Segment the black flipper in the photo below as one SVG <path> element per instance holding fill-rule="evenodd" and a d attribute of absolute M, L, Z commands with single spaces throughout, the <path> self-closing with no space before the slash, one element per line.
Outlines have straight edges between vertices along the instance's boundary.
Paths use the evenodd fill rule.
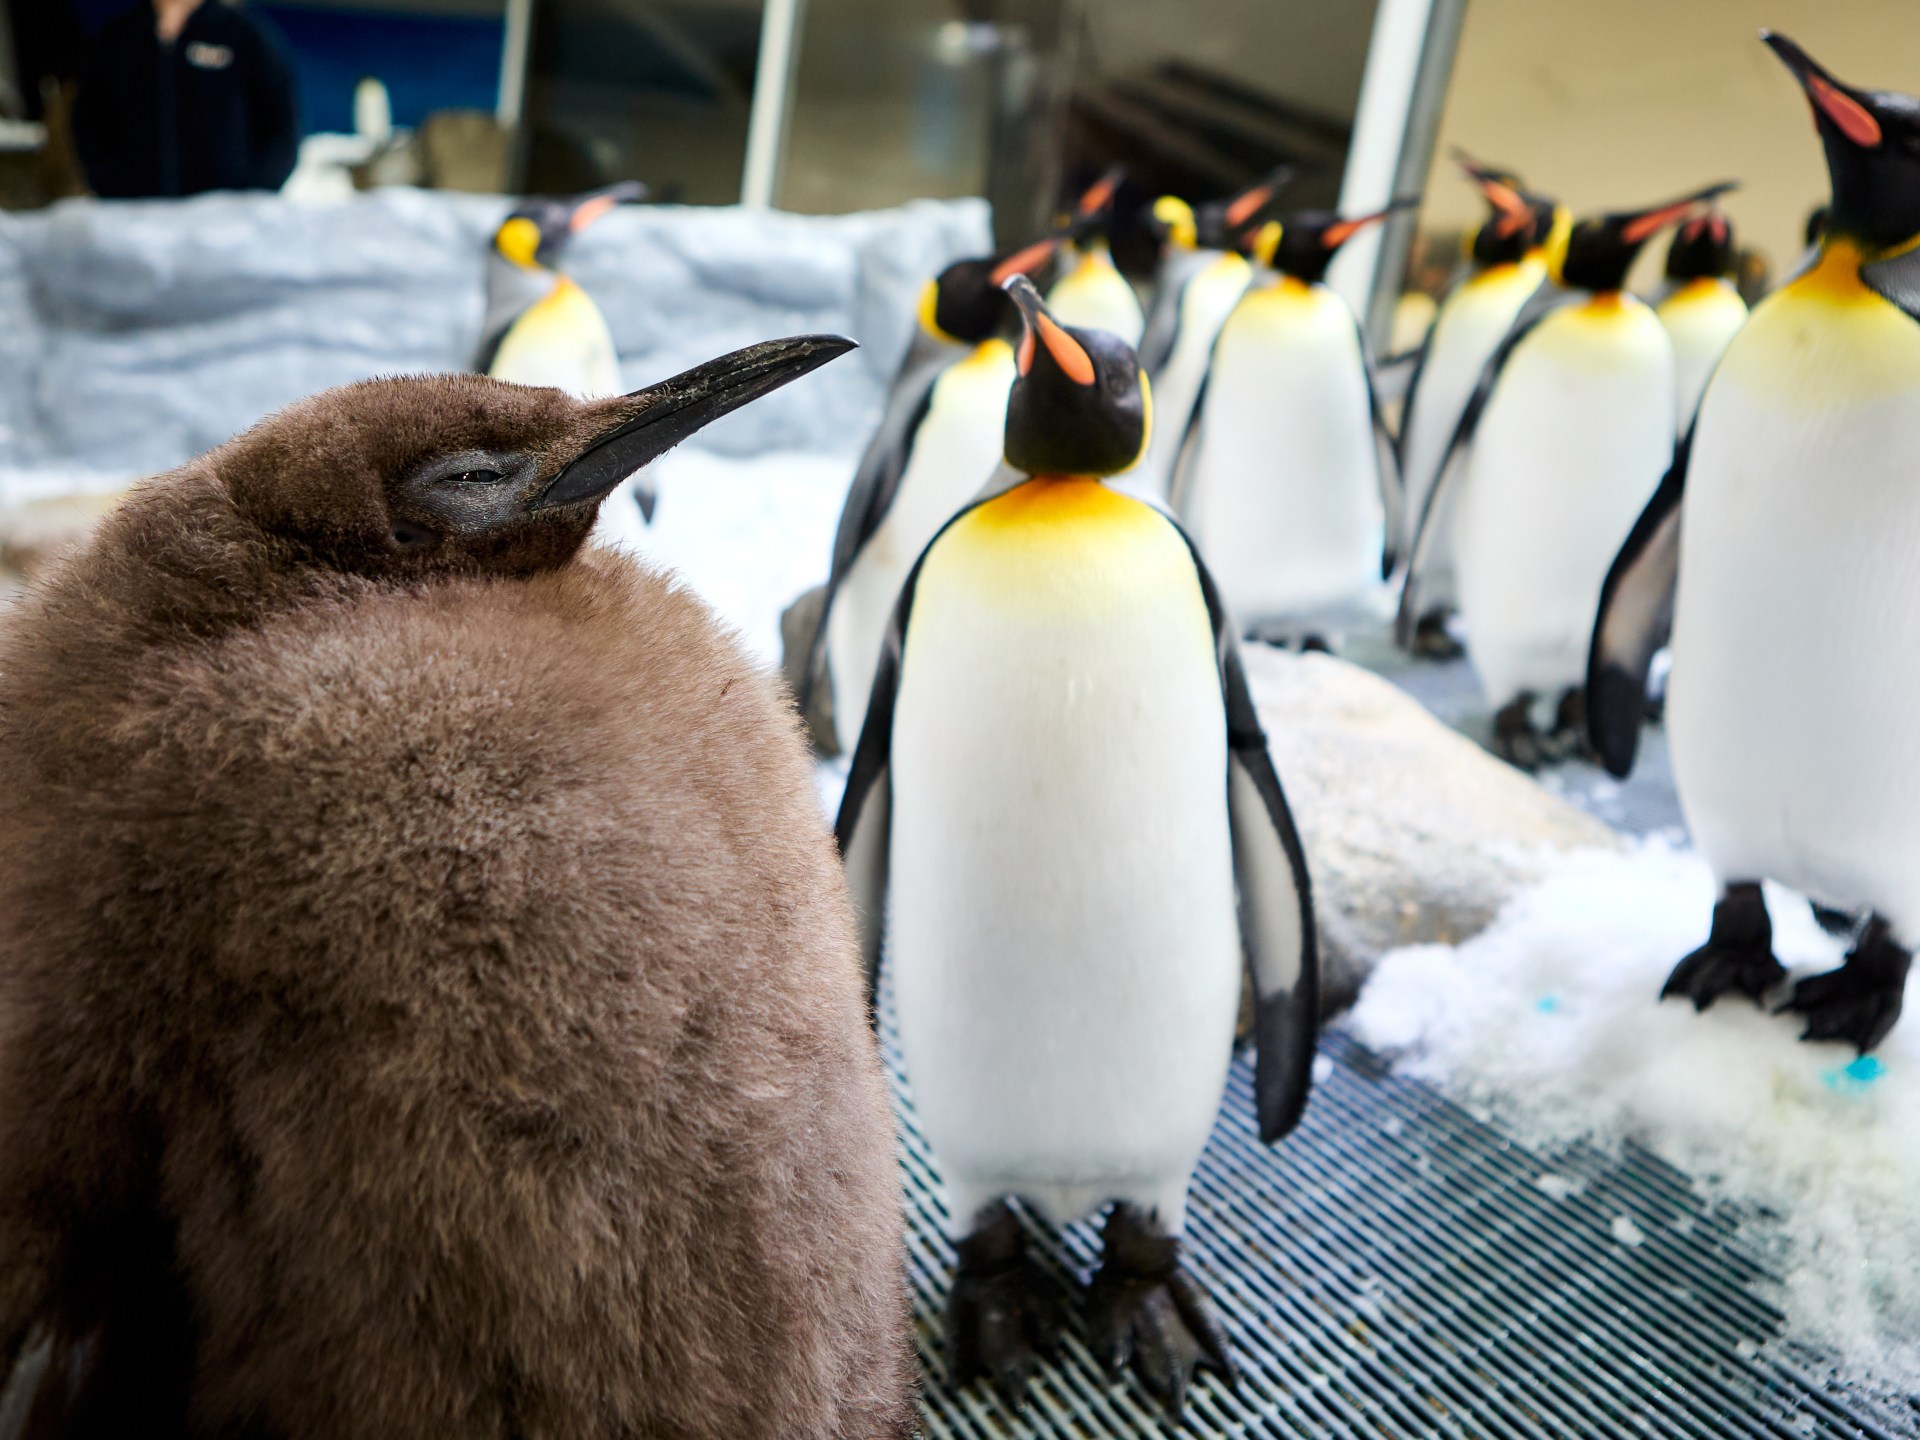
<path fill-rule="evenodd" d="M 1209 368 L 1198 389 L 1188 416 L 1185 433 L 1170 470 L 1167 488 L 1167 504 L 1176 513 L 1181 512 L 1188 497 L 1193 478 L 1193 469 L 1198 457 L 1198 439 L 1209 392 L 1211 373 L 1211 360 Z"/>
<path fill-rule="evenodd" d="M 1401 534 L 1404 507 L 1403 484 L 1400 472 L 1399 445 L 1385 419 L 1364 329 L 1356 316 L 1355 327 L 1361 354 L 1363 375 L 1367 388 L 1372 430 L 1376 444 L 1377 482 L 1383 507 L 1384 527 L 1381 576 L 1384 580 L 1393 573 L 1407 538 Z"/>
<path fill-rule="evenodd" d="M 1295 1126 L 1306 1104 L 1319 1025 L 1319 964 L 1310 879 L 1303 847 L 1272 760 L 1247 681 L 1234 631 L 1214 581 L 1184 530 L 1212 621 L 1219 663 L 1228 736 L 1228 800 L 1242 939 L 1255 993 L 1256 1109 L 1262 1140 L 1273 1144 Z"/>
<path fill-rule="evenodd" d="M 1673 461 L 1624 543 L 1603 584 L 1587 667 L 1587 731 L 1592 748 L 1610 774 L 1624 778 L 1632 769 L 1646 712 L 1648 678 L 1653 659 L 1670 636 L 1679 561 L 1681 505 L 1693 438 L 1692 429 L 1676 445 Z"/>
<path fill-rule="evenodd" d="M 1861 267 L 1861 278 L 1867 286 L 1911 317 L 1920 320 L 1920 251 L 1909 249 L 1897 255 L 1868 263 Z"/>
<path fill-rule="evenodd" d="M 1553 312 L 1576 301 L 1577 297 L 1544 283 L 1524 304 L 1507 333 L 1485 365 L 1442 456 L 1408 546 L 1406 569 L 1395 627 L 1395 639 L 1404 649 L 1411 644 L 1419 613 L 1417 588 L 1418 570 L 1431 543 L 1432 522 L 1439 509 L 1438 500 L 1465 455 L 1509 361 L 1536 327 Z"/>
<path fill-rule="evenodd" d="M 832 605 L 860 551 L 883 522 L 896 497 L 918 432 L 930 409 L 934 387 L 945 371 L 965 357 L 943 346 L 941 352 L 915 363 L 913 351 L 890 392 L 886 414 L 863 456 L 849 489 L 835 534 L 828 578 L 798 698 L 800 714 L 811 714 L 812 689 L 822 671 Z"/>
<path fill-rule="evenodd" d="M 947 521 L 915 562 L 901 590 L 881 652 L 866 713 L 835 823 L 835 837 L 855 904 L 871 1014 L 877 1020 L 880 959 L 885 920 L 890 844 L 890 757 L 894 717 L 907 629 L 921 569 L 927 555 L 951 526 L 992 496 L 986 496 L 963 508 Z"/>

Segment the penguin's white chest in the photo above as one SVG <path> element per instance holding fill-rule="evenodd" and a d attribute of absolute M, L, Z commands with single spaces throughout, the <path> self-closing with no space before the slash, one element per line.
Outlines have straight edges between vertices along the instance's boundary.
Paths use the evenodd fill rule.
<path fill-rule="evenodd" d="M 1177 504 L 1235 615 L 1242 622 L 1307 616 L 1356 603 L 1378 583 L 1384 520 L 1366 371 L 1357 326 L 1344 301 L 1325 287 L 1284 280 L 1250 293 L 1240 302 L 1218 336 L 1196 448 L 1179 483 Z"/>
<path fill-rule="evenodd" d="M 596 399 L 619 393 L 621 386 L 616 349 L 608 326 L 597 305 L 573 281 L 561 276 L 550 293 L 521 314 L 501 341 L 488 372 L 493 378 L 514 383 L 556 387 L 582 399 Z"/>
<path fill-rule="evenodd" d="M 1461 611 L 1467 627 L 1469 653 L 1491 703 L 1501 706 L 1525 690 L 1549 700 L 1583 682 L 1593 622 L 1607 569 L 1672 458 L 1674 415 L 1673 362 L 1670 341 L 1648 307 L 1628 297 L 1604 297 L 1555 312 L 1533 330 L 1507 362 L 1473 440 L 1460 482 L 1454 537 Z"/>
<path fill-rule="evenodd" d="M 1920 325 L 1857 285 L 1817 273 L 1764 302 L 1728 350 L 1702 404 L 1685 492 L 1668 721 L 1676 779 L 1694 838 L 1724 880 L 1771 877 L 1834 905 L 1873 905 L 1890 916 L 1904 944 L 1920 938 L 1920 750 L 1913 733 L 1920 706 L 1920 483 Z"/>
<path fill-rule="evenodd" d="M 833 687 L 835 723 L 844 751 L 856 746 L 868 705 L 874 672 L 900 589 L 928 542 L 957 511 L 978 496 L 1001 462 L 1009 392 L 1016 373 L 1011 346 L 992 339 L 937 379 L 889 511 L 856 557 L 836 597 L 828 623 L 828 660 Z"/>
<path fill-rule="evenodd" d="M 1726 348 L 1747 319 L 1747 307 L 1731 284 L 1719 279 L 1698 279 L 1679 289 L 1659 306 L 1658 315 L 1675 348 L 1677 424 L 1683 434 L 1691 422 L 1708 379 Z"/>
<path fill-rule="evenodd" d="M 1229 1060 L 1242 968 L 1227 814 L 1225 720 L 1210 620 L 1186 544 L 1160 515 L 1089 481 L 1035 481 L 977 509 L 947 531 L 922 568 L 907 638 L 893 735 L 889 950 L 909 1084 L 963 1226 L 978 1204 L 1019 1193 L 1064 1221 L 1113 1198 L 1132 1199 L 1177 1225 L 1188 1179 L 1217 1112 Z"/>
<path fill-rule="evenodd" d="M 1104 244 L 1082 251 L 1064 276 L 1052 287 L 1046 299 L 1055 321 L 1065 326 L 1104 330 L 1119 336 L 1130 345 L 1139 345 L 1145 326 L 1145 317 L 1132 286 L 1116 268 Z"/>
<path fill-rule="evenodd" d="M 1448 298 L 1437 316 L 1406 425 L 1402 470 L 1409 541 L 1420 522 L 1444 456 L 1462 412 L 1484 368 L 1525 303 L 1545 278 L 1545 266 L 1536 261 L 1497 266 L 1467 280 Z M 1453 599 L 1452 500 L 1446 495 L 1431 520 L 1432 533 L 1422 560 L 1421 593 L 1425 602 L 1436 605 Z"/>
<path fill-rule="evenodd" d="M 1225 253 L 1196 271 L 1183 286 L 1179 302 L 1179 318 L 1173 346 L 1159 373 L 1152 378 L 1155 421 L 1146 456 L 1140 468 L 1141 478 L 1159 494 L 1165 493 L 1175 457 L 1184 442 L 1195 399 L 1208 373 L 1213 347 L 1221 328 L 1246 290 L 1253 268 L 1240 256 Z"/>

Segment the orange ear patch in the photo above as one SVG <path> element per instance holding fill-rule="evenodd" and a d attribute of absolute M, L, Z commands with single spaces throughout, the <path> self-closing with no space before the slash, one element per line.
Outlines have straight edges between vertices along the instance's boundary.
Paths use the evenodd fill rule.
<path fill-rule="evenodd" d="M 1882 129 L 1875 117 L 1859 102 L 1818 75 L 1808 75 L 1807 88 L 1814 101 L 1830 121 L 1853 143 L 1864 148 L 1875 148 L 1883 141 Z"/>
<path fill-rule="evenodd" d="M 1095 379 L 1095 370 L 1092 360 L 1083 347 L 1049 317 L 1043 313 L 1037 316 L 1037 329 L 1053 360 L 1070 379 L 1079 385 L 1092 385 Z"/>

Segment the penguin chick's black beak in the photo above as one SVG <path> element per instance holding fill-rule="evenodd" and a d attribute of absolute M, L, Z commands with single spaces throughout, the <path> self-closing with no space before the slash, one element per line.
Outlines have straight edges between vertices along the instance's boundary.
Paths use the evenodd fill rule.
<path fill-rule="evenodd" d="M 1867 104 L 1852 90 L 1838 81 L 1792 40 L 1777 32 L 1762 29 L 1761 38 L 1776 54 L 1800 83 L 1817 113 L 1827 119 L 1846 140 L 1861 149 L 1876 149 L 1884 138 L 1881 124 Z"/>
<path fill-rule="evenodd" d="M 839 336 L 811 335 L 760 343 L 713 360 L 625 397 L 645 405 L 638 413 L 593 439 L 582 453 L 567 464 L 528 508 L 535 511 L 599 500 L 642 467 L 710 423 L 856 348 L 855 342 Z"/>
<path fill-rule="evenodd" d="M 570 233 L 577 234 L 590 226 L 620 205 L 640 202 L 646 198 L 649 192 L 647 185 L 637 181 L 623 181 L 581 197 L 574 205 L 567 223 Z"/>

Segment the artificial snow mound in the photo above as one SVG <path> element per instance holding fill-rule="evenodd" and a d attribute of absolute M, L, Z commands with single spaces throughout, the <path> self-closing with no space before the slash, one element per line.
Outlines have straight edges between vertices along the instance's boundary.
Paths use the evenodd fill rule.
<path fill-rule="evenodd" d="M 1800 1043 L 1798 1017 L 1768 1014 L 1736 996 L 1699 1015 L 1686 1002 L 1657 1000 L 1671 966 L 1705 939 L 1716 890 L 1704 864 L 1694 854 L 1652 842 L 1629 853 L 1588 853 L 1565 858 L 1550 876 L 1512 901 L 1488 930 L 1458 947 L 1430 945 L 1400 951 L 1380 961 L 1350 1019 L 1363 1043 L 1399 1055 L 1398 1069 L 1434 1082 L 1458 1099 L 1488 1106 L 1528 1146 L 1638 1141 L 1694 1177 L 1709 1197 L 1743 1207 L 1743 1237 L 1758 1241 L 1780 1277 L 1789 1335 L 1830 1349 L 1861 1376 L 1911 1389 L 1920 1383 L 1920 1017 L 1910 1013 L 1875 1055 L 1860 1060 L 1847 1045 Z M 1803 900 L 1769 886 L 1776 953 L 1797 977 L 1836 965 L 1842 946 L 1816 927 Z"/>

